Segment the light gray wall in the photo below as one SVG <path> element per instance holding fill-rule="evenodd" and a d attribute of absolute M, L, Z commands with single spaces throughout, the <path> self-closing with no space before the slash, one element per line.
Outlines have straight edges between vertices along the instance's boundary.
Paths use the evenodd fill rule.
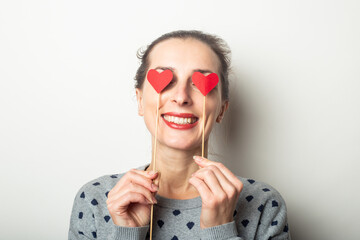
<path fill-rule="evenodd" d="M 221 160 L 237 174 L 267 182 L 279 190 L 287 202 L 290 228 L 294 239 L 358 239 L 359 188 L 360 148 L 360 98 L 359 94 L 360 30 L 359 1 L 208 1 L 179 1 L 177 5 L 169 1 L 90 1 L 12 1 L 0 1 L 0 187 L 1 191 L 0 218 L 1 239 L 66 239 L 72 202 L 77 191 L 84 183 L 104 174 L 119 173 L 146 163 L 150 160 L 150 137 L 141 118 L 137 116 L 135 95 L 132 80 L 138 65 L 136 50 L 167 31 L 182 29 L 197 29 L 217 34 L 228 42 L 233 52 L 232 101 L 225 125 L 215 129 L 212 140 L 212 159 Z"/>

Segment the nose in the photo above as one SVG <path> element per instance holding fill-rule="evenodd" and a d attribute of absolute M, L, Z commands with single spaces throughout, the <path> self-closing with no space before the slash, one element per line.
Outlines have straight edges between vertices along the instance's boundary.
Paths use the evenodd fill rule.
<path fill-rule="evenodd" d="M 186 83 L 187 82 L 183 83 L 178 82 L 177 86 L 175 88 L 172 96 L 171 97 L 171 102 L 184 106 L 185 105 L 191 105 L 192 103 L 192 101 L 189 86 L 188 87 Z"/>

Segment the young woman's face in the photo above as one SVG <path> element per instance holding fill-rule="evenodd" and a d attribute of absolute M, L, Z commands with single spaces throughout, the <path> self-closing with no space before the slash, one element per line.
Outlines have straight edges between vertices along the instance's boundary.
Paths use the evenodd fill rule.
<path fill-rule="evenodd" d="M 202 139 L 203 105 L 204 97 L 192 82 L 192 76 L 194 72 L 202 72 L 205 76 L 215 72 L 220 78 L 220 63 L 218 58 L 214 52 L 206 44 L 194 39 L 170 39 L 157 44 L 152 50 L 149 56 L 149 69 L 156 69 L 159 73 L 169 68 L 173 73 L 173 77 L 172 81 L 160 94 L 158 131 L 157 136 L 159 143 L 175 149 L 190 150 L 201 147 Z M 144 120 L 147 127 L 153 136 L 155 136 L 156 120 L 156 114 L 158 95 L 146 78 L 142 89 L 136 89 L 139 115 L 144 116 Z M 228 101 L 222 101 L 221 90 L 221 80 L 216 87 L 206 96 L 205 133 L 205 139 L 207 139 L 216 121 L 220 122 L 228 106 Z"/>

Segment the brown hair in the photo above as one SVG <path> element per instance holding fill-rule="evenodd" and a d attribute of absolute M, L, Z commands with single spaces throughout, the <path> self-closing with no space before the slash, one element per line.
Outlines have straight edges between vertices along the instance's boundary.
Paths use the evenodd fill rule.
<path fill-rule="evenodd" d="M 135 80 L 135 88 L 142 88 L 143 83 L 145 79 L 149 66 L 149 55 L 154 46 L 161 42 L 173 38 L 184 39 L 192 38 L 200 41 L 208 45 L 214 52 L 218 57 L 220 61 L 220 79 L 222 88 L 221 91 L 223 100 L 229 100 L 229 80 L 228 78 L 231 60 L 230 59 L 230 55 L 231 51 L 225 41 L 218 36 L 206 33 L 196 30 L 179 30 L 164 34 L 158 38 L 153 41 L 145 50 L 139 49 L 137 52 L 137 56 L 141 63 L 136 73 Z"/>

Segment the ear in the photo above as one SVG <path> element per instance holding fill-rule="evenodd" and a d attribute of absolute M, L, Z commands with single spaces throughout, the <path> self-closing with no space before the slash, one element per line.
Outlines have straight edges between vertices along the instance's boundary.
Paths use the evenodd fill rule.
<path fill-rule="evenodd" d="M 141 89 L 137 88 L 136 89 L 136 95 L 138 107 L 138 114 L 139 116 L 143 116 L 144 115 L 143 106 L 143 93 Z"/>
<path fill-rule="evenodd" d="M 217 123 L 221 123 L 221 122 L 229 106 L 229 101 L 226 100 L 226 102 L 225 100 L 221 107 L 220 112 L 217 118 L 216 117 L 216 121 Z"/>

